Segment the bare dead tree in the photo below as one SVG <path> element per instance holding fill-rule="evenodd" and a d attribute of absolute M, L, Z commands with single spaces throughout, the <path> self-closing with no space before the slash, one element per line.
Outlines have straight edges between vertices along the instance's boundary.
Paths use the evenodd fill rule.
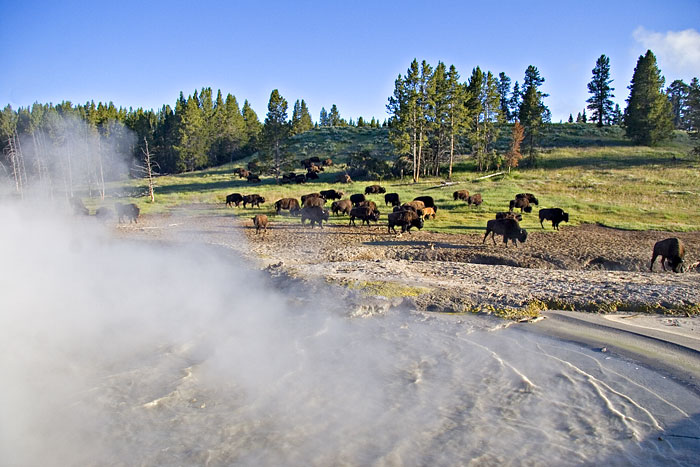
<path fill-rule="evenodd" d="M 158 170 L 160 170 L 158 163 L 152 160 L 148 145 L 147 139 L 144 137 L 145 148 L 141 148 L 143 155 L 143 165 L 135 165 L 136 172 L 148 180 L 148 193 L 152 203 L 155 201 L 155 197 L 154 190 L 155 186 L 154 177 L 158 175 Z"/>
<path fill-rule="evenodd" d="M 22 198 L 24 194 L 24 188 L 27 183 L 27 179 L 26 170 L 20 144 L 19 138 L 16 129 L 10 136 L 8 140 L 7 157 L 11 165 L 13 178 L 14 178 L 16 191 Z"/>

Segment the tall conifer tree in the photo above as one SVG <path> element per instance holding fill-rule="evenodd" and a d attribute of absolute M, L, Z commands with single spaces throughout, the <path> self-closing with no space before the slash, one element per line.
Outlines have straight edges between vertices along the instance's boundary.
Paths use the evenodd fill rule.
<path fill-rule="evenodd" d="M 286 140 L 290 132 L 290 126 L 287 120 L 287 113 L 288 105 L 286 100 L 280 95 L 278 90 L 274 89 L 271 94 L 268 105 L 268 112 L 264 123 L 263 132 L 265 144 L 268 156 L 272 161 L 272 169 L 278 184 L 282 168 L 286 165 L 286 156 L 284 146 Z"/>
<path fill-rule="evenodd" d="M 597 59 L 596 64 L 592 72 L 592 79 L 588 84 L 588 92 L 593 95 L 586 101 L 589 105 L 586 107 L 592 111 L 591 120 L 597 121 L 597 126 L 602 127 L 604 123 L 609 124 L 612 119 L 613 105 L 612 97 L 616 97 L 611 92 L 615 89 L 609 86 L 613 81 L 610 77 L 610 65 L 609 58 L 603 54 Z"/>

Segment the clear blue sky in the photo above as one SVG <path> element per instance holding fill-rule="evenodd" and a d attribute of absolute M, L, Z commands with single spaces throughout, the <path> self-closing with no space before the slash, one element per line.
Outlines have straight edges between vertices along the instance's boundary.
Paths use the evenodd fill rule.
<path fill-rule="evenodd" d="M 276 87 L 291 105 L 298 99 L 305 99 L 315 121 L 321 108 L 336 104 L 343 118 L 376 117 L 383 121 L 387 116 L 385 106 L 398 73 L 404 74 L 413 58 L 455 65 L 465 82 L 475 66 L 498 73 L 502 71 L 521 84 L 526 66 L 535 64 L 546 81 L 542 89 L 551 95 L 545 100 L 556 122 L 584 109 L 592 69 L 601 53 L 610 57 L 616 100 L 623 108 L 636 59 L 649 48 L 656 54 L 667 85 L 675 78 L 689 82 L 693 76 L 700 76 L 700 0 L 514 1 L 487 2 L 447 1 L 288 1 L 142 1 L 134 2 L 0 0 L 0 106 L 28 106 L 36 101 L 44 103 L 102 101 L 125 107 L 159 108 L 164 104 L 173 105 L 182 90 L 187 96 L 203 86 L 235 95 L 241 105 L 247 98 L 263 121 L 270 92 Z"/>

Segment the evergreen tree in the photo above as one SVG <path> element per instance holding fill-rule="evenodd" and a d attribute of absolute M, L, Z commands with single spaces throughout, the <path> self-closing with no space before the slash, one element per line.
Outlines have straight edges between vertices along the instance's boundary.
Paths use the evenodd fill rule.
<path fill-rule="evenodd" d="M 676 129 L 687 129 L 687 103 L 689 90 L 689 86 L 681 80 L 674 80 L 666 90 L 666 94 L 671 104 L 673 119 L 673 124 Z"/>
<path fill-rule="evenodd" d="M 300 110 L 301 116 L 299 125 L 299 129 L 301 133 L 312 129 L 314 126 L 309 110 L 306 103 L 303 98 L 301 101 L 301 106 Z"/>
<path fill-rule="evenodd" d="M 694 143 L 693 153 L 696 157 L 700 157 L 700 83 L 697 77 L 694 77 L 688 87 L 687 107 L 686 116 L 689 134 Z"/>
<path fill-rule="evenodd" d="M 522 101 L 522 96 L 519 85 L 518 81 L 515 81 L 511 97 L 509 100 L 509 105 L 510 117 L 513 122 L 519 119 L 519 112 Z"/>
<path fill-rule="evenodd" d="M 497 81 L 497 87 L 500 98 L 500 117 L 502 121 L 507 122 L 511 121 L 510 102 L 508 95 L 510 94 L 510 88 L 511 80 L 504 72 L 500 72 L 499 77 Z"/>
<path fill-rule="evenodd" d="M 616 103 L 612 114 L 612 118 L 611 121 L 612 125 L 614 125 L 621 126 L 623 122 L 623 117 L 619 104 Z"/>
<path fill-rule="evenodd" d="M 329 118 L 328 113 L 325 108 L 326 107 L 322 107 L 320 112 L 319 123 L 320 126 L 325 127 L 330 126 L 330 122 Z"/>
<path fill-rule="evenodd" d="M 576 123 L 582 123 L 582 119 L 581 112 L 578 112 L 576 120 Z"/>
<path fill-rule="evenodd" d="M 243 156 L 251 155 L 252 154 L 259 150 L 259 147 L 262 130 L 262 125 L 256 113 L 252 108 L 246 99 L 242 108 L 242 116 L 244 123 L 244 145 L 241 152 Z"/>
<path fill-rule="evenodd" d="M 287 120 L 287 111 L 288 105 L 286 100 L 280 95 L 278 90 L 274 89 L 271 94 L 268 105 L 268 112 L 264 123 L 263 132 L 263 137 L 267 154 L 267 159 L 271 159 L 271 167 L 277 183 L 279 183 L 279 177 L 283 168 L 288 164 L 287 160 L 288 156 L 285 152 L 284 144 L 290 133 L 291 128 Z"/>
<path fill-rule="evenodd" d="M 177 167 L 178 171 L 193 171 L 205 167 L 208 163 L 204 121 L 199 102 L 197 91 L 193 95 L 188 98 L 182 111 L 179 128 L 179 141 L 176 147 L 178 154 L 178 158 Z"/>
<path fill-rule="evenodd" d="M 328 120 L 329 126 L 333 127 L 337 127 L 342 126 L 343 122 L 343 121 L 340 116 L 340 114 L 337 108 L 336 104 L 333 104 L 330 111 L 328 115 Z"/>
<path fill-rule="evenodd" d="M 525 139 L 528 143 L 529 163 L 534 166 L 536 162 L 535 146 L 536 138 L 543 123 L 548 120 L 549 109 L 544 105 L 543 99 L 548 96 L 537 89 L 546 81 L 540 76 L 537 68 L 531 65 L 526 69 L 524 83 L 524 89 L 522 101 L 519 111 L 519 117 L 521 123 L 525 129 Z"/>
<path fill-rule="evenodd" d="M 451 180 L 456 146 L 456 142 L 467 126 L 465 103 L 465 88 L 459 81 L 460 77 L 454 65 L 451 65 L 447 75 L 448 103 L 448 124 L 450 143 L 448 176 Z"/>
<path fill-rule="evenodd" d="M 628 105 L 625 111 L 624 121 L 626 128 L 626 133 L 635 143 L 645 145 L 654 145 L 672 136 L 673 128 L 671 105 L 662 91 L 665 80 L 657 66 L 656 57 L 649 49 L 645 55 L 639 57 L 629 88 L 631 93 L 627 100 Z"/>
<path fill-rule="evenodd" d="M 610 67 L 609 58 L 602 54 L 598 59 L 592 72 L 593 76 L 592 79 L 588 84 L 588 92 L 593 95 L 586 101 L 589 105 L 586 107 L 592 111 L 591 119 L 597 122 L 597 127 L 602 127 L 604 123 L 610 123 L 612 118 L 613 104 L 612 100 L 614 88 L 609 87 L 613 80 L 610 77 Z"/>
<path fill-rule="evenodd" d="M 586 110 L 584 108 L 581 114 L 581 122 L 583 123 L 587 123 L 588 119 L 586 114 Z"/>
<path fill-rule="evenodd" d="M 569 120 L 568 118 L 568 123 L 573 123 L 574 121 L 572 114 L 570 112 Z"/>

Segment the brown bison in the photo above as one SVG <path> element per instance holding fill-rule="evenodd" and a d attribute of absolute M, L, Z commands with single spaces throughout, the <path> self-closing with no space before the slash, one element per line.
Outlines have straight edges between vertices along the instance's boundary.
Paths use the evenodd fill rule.
<path fill-rule="evenodd" d="M 331 190 L 326 190 L 320 191 L 320 194 L 324 199 L 329 200 L 339 200 L 343 198 L 344 194 L 343 192 L 337 191 L 333 189 L 329 189 Z"/>
<path fill-rule="evenodd" d="M 432 217 L 434 220 L 436 216 L 434 208 L 430 207 L 426 207 L 423 211 L 423 216 L 426 220 Z"/>
<path fill-rule="evenodd" d="M 275 208 L 278 216 L 282 210 L 289 210 L 290 214 L 295 215 L 299 214 L 300 208 L 299 201 L 295 198 L 282 198 L 274 203 Z"/>
<path fill-rule="evenodd" d="M 495 216 L 495 219 L 502 219 L 511 218 L 517 220 L 518 222 L 522 221 L 522 215 L 511 211 L 506 211 L 508 212 L 497 212 Z"/>
<path fill-rule="evenodd" d="M 406 231 L 410 234 L 410 230 L 413 226 L 421 230 L 424 225 L 424 221 L 422 217 L 418 215 L 415 211 L 409 210 L 400 210 L 388 214 L 388 232 L 396 233 L 395 226 L 400 226 L 402 233 Z"/>
<path fill-rule="evenodd" d="M 538 205 L 538 199 L 531 193 L 518 193 L 520 194 L 516 194 L 515 199 L 521 198 L 522 199 L 527 199 L 530 205 L 531 204 Z"/>
<path fill-rule="evenodd" d="M 365 201 L 366 199 L 365 195 L 363 194 L 353 194 L 350 196 L 350 200 L 354 206 L 359 206 L 360 203 Z"/>
<path fill-rule="evenodd" d="M 329 217 L 329 211 L 320 207 L 316 206 L 304 206 L 301 211 L 301 223 L 304 224 L 306 220 L 309 220 L 312 228 L 313 228 L 316 223 L 323 229 L 323 221 L 328 221 Z"/>
<path fill-rule="evenodd" d="M 422 214 L 422 212 L 425 208 L 426 207 L 423 201 L 412 201 L 411 202 L 405 203 L 401 206 L 401 209 L 405 209 L 403 210 L 409 209 L 413 210 L 420 214 Z"/>
<path fill-rule="evenodd" d="M 485 235 L 482 243 L 484 243 L 489 234 L 491 234 L 494 245 L 496 245 L 495 236 L 497 234 L 503 236 L 503 240 L 506 247 L 510 238 L 517 248 L 517 241 L 524 243 L 527 237 L 527 231 L 519 226 L 519 223 L 514 219 L 506 219 L 493 219 L 488 221 Z"/>
<path fill-rule="evenodd" d="M 521 212 L 525 212 L 528 213 L 532 212 L 532 207 L 531 207 L 527 198 L 517 198 L 510 201 L 509 204 L 509 211 L 513 211 L 515 207 L 516 208 L 520 208 Z"/>
<path fill-rule="evenodd" d="M 483 203 L 482 195 L 477 193 L 475 194 L 467 197 L 467 202 L 469 206 L 479 206 Z"/>
<path fill-rule="evenodd" d="M 309 193 L 311 194 L 302 195 L 301 198 L 301 203 L 302 207 L 306 205 L 306 201 L 315 198 L 321 199 L 322 201 L 321 205 L 325 204 L 325 200 L 321 195 L 320 193 Z"/>
<path fill-rule="evenodd" d="M 350 221 L 348 225 L 355 225 L 355 218 L 361 219 L 361 226 L 365 223 L 369 226 L 371 221 L 377 222 L 379 218 L 380 212 L 372 210 L 369 206 L 362 206 L 358 207 L 355 207 L 351 210 L 350 215 Z"/>
<path fill-rule="evenodd" d="M 375 202 L 370 200 L 366 200 L 364 201 L 359 203 L 358 206 L 366 206 L 370 208 L 371 210 L 379 212 L 377 206 Z"/>
<path fill-rule="evenodd" d="M 661 262 L 663 270 L 666 271 L 665 263 L 667 260 L 672 268 L 673 272 L 682 273 L 686 270 L 684 262 L 685 249 L 681 240 L 674 237 L 656 242 L 653 248 L 653 253 L 650 266 L 650 271 L 653 271 L 653 266 L 657 257 L 661 255 Z"/>
<path fill-rule="evenodd" d="M 305 174 L 297 174 L 295 177 L 294 182 L 297 184 L 302 184 L 306 183 L 307 179 Z"/>
<path fill-rule="evenodd" d="M 251 175 L 250 171 L 247 170 L 243 168 L 239 168 L 236 173 L 238 174 L 239 178 L 247 178 Z"/>
<path fill-rule="evenodd" d="M 136 204 L 131 203 L 126 205 L 119 203 L 115 203 L 115 210 L 117 214 L 119 224 L 122 223 L 122 219 L 126 218 L 131 222 L 137 223 L 137 219 L 140 213 L 140 210 Z"/>
<path fill-rule="evenodd" d="M 343 174 L 338 174 L 336 178 L 336 183 L 343 183 L 347 184 L 348 183 L 352 183 L 353 181 L 349 175 L 350 174 L 345 173 Z"/>
<path fill-rule="evenodd" d="M 382 194 L 386 193 L 386 189 L 383 187 L 379 185 L 370 185 L 365 188 L 365 195 L 370 194 Z"/>
<path fill-rule="evenodd" d="M 261 182 L 259 175 L 253 174 L 251 174 L 247 176 L 247 182 L 250 183 L 257 183 Z"/>
<path fill-rule="evenodd" d="M 226 196 L 226 204 L 229 208 L 230 207 L 235 204 L 237 208 L 243 200 L 243 196 L 239 193 L 233 193 Z"/>
<path fill-rule="evenodd" d="M 257 214 L 259 215 L 255 215 L 252 219 L 254 225 L 256 229 L 256 234 L 258 234 L 261 228 L 262 230 L 263 228 L 263 233 L 266 233 L 266 231 L 268 224 L 268 219 L 267 215 L 261 214 Z"/>
<path fill-rule="evenodd" d="M 437 207 L 434 202 L 434 199 L 430 196 L 421 196 L 414 198 L 413 202 L 414 201 L 421 201 L 423 202 L 425 207 L 428 208 L 428 207 L 433 208 L 434 211 L 437 212 Z"/>
<path fill-rule="evenodd" d="M 467 200 L 469 196 L 469 191 L 467 190 L 458 190 L 453 193 L 453 197 L 455 201 L 459 200 L 466 201 L 468 201 Z"/>
<path fill-rule="evenodd" d="M 352 204 L 350 200 L 341 200 L 337 201 L 334 201 L 331 206 L 331 210 L 334 215 L 338 215 L 339 212 L 345 214 L 349 215 L 352 209 Z"/>
<path fill-rule="evenodd" d="M 242 200 L 243 204 L 243 208 L 246 208 L 246 205 L 249 204 L 253 207 L 258 207 L 265 202 L 265 198 L 261 196 L 258 194 L 253 194 L 249 195 L 244 195 Z"/>
<path fill-rule="evenodd" d="M 539 210 L 539 220 L 543 229 L 543 220 L 551 220 L 553 228 L 558 231 L 559 229 L 558 225 L 562 222 L 569 222 L 569 215 L 560 208 L 545 208 Z"/>
<path fill-rule="evenodd" d="M 332 166 L 333 164 L 333 162 L 331 158 L 326 158 L 326 159 L 322 161 L 322 165 L 328 167 Z"/>
<path fill-rule="evenodd" d="M 386 193 L 384 197 L 385 201 L 385 205 L 399 206 L 400 204 L 400 198 L 398 193 Z"/>

